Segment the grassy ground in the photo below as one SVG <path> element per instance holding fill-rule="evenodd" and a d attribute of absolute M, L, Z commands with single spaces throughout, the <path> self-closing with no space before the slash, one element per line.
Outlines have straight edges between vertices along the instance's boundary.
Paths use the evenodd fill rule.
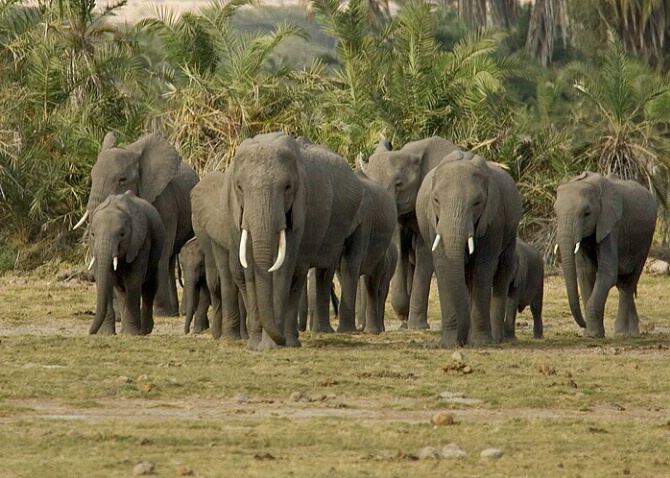
<path fill-rule="evenodd" d="M 670 476 L 670 322 L 666 306 L 670 293 L 668 279 L 644 276 L 639 288 L 638 305 L 645 332 L 638 338 L 582 339 L 569 314 L 561 277 L 547 279 L 545 299 L 545 340 L 533 340 L 531 315 L 521 313 L 517 343 L 462 351 L 463 362 L 454 361 L 452 350 L 436 350 L 438 305 L 431 303 L 431 332 L 398 331 L 395 319 L 387 321 L 390 331 L 379 336 L 303 334 L 303 348 L 259 354 L 247 351 L 242 343 L 214 342 L 209 336 L 182 336 L 181 318 L 158 318 L 155 333 L 147 337 L 90 337 L 85 335 L 94 311 L 94 287 L 88 282 L 57 280 L 55 271 L 0 277 L 0 477 L 125 477 L 140 473 L 138 462 L 152 463 L 154 476 L 245 477 L 404 477 L 408 476 L 557 477 Z M 439 449 L 453 442 L 468 454 L 463 459 L 418 459 L 421 449 L 431 446 Z M 611 292 L 605 330 L 611 335 L 617 295 Z M 504 451 L 500 459 L 481 459 L 480 452 L 490 446 Z M 447 418 L 445 426 L 430 421 L 438 412 Z"/>

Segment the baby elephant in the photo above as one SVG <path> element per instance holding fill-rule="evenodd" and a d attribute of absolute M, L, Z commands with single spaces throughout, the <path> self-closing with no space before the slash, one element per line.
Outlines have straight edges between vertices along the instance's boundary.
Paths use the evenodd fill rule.
<path fill-rule="evenodd" d="M 93 260 L 89 268 L 95 266 L 94 272 L 97 292 L 97 301 L 95 319 L 89 330 L 90 334 L 115 334 L 115 319 L 112 305 L 113 291 L 116 291 L 122 313 L 121 332 L 134 335 L 143 335 L 151 333 L 153 326 L 153 305 L 158 283 L 158 265 L 165 241 L 165 228 L 157 210 L 148 202 L 128 191 L 124 194 L 110 196 L 95 209 L 92 217 L 90 237 Z"/>
<path fill-rule="evenodd" d="M 211 298 L 206 279 L 205 256 L 195 236 L 183 246 L 179 254 L 179 264 L 180 276 L 183 276 L 183 292 L 182 303 L 185 304 L 185 316 L 184 333 L 188 334 L 190 330 L 190 326 L 195 315 L 195 321 L 193 333 L 200 333 L 210 328 L 207 315 L 208 309 L 211 303 Z"/>
<path fill-rule="evenodd" d="M 539 339 L 543 337 L 542 309 L 543 303 L 544 273 L 544 264 L 541 254 L 532 246 L 517 237 L 514 270 L 508 292 L 505 325 L 505 340 L 515 340 L 515 323 L 517 311 L 522 312 L 526 306 L 530 306 L 534 324 L 533 329 L 534 338 Z"/>

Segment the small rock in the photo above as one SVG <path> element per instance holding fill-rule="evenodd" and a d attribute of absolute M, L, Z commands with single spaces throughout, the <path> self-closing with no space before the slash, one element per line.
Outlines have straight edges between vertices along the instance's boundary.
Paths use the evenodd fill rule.
<path fill-rule="evenodd" d="M 143 387 L 143 391 L 147 393 L 148 393 L 154 390 L 157 387 L 152 383 L 148 383 Z"/>
<path fill-rule="evenodd" d="M 441 453 L 443 458 L 464 458 L 468 454 L 454 443 L 452 443 L 447 445 L 442 449 Z"/>
<path fill-rule="evenodd" d="M 441 458 L 441 454 L 439 450 L 437 448 L 433 447 L 424 447 L 419 453 L 419 458 L 422 459 L 439 459 Z"/>
<path fill-rule="evenodd" d="M 136 380 L 138 382 L 146 382 L 151 381 L 151 379 L 150 375 L 146 374 L 141 374 L 143 375 L 138 376 Z"/>
<path fill-rule="evenodd" d="M 459 351 L 455 351 L 451 356 L 452 360 L 460 362 L 464 362 L 466 361 L 466 357 L 465 354 Z"/>
<path fill-rule="evenodd" d="M 443 412 L 438 412 L 432 417 L 431 422 L 435 425 L 444 426 L 448 426 L 453 425 L 456 423 L 453 415 Z"/>
<path fill-rule="evenodd" d="M 668 262 L 661 260 L 654 260 L 649 264 L 648 268 L 648 272 L 652 274 L 666 276 L 670 274 L 670 270 L 669 269 L 670 265 Z"/>
<path fill-rule="evenodd" d="M 453 392 L 445 391 L 439 394 L 440 399 L 441 398 L 447 399 L 458 398 L 462 398 L 466 395 L 462 392 Z"/>
<path fill-rule="evenodd" d="M 133 381 L 130 377 L 124 376 L 119 376 L 118 378 L 117 376 L 116 382 L 119 384 L 128 384 L 133 382 Z"/>
<path fill-rule="evenodd" d="M 243 393 L 238 393 L 235 397 L 236 402 L 241 404 L 245 403 L 249 403 L 251 400 L 249 396 Z"/>
<path fill-rule="evenodd" d="M 136 476 L 150 475 L 154 473 L 155 467 L 154 463 L 146 462 L 141 462 L 133 468 L 133 474 Z"/>
<path fill-rule="evenodd" d="M 194 471 L 189 467 L 183 466 L 179 466 L 176 470 L 177 477 L 178 476 L 194 476 Z"/>
<path fill-rule="evenodd" d="M 300 392 L 297 391 L 290 394 L 289 400 L 292 402 L 298 402 L 302 400 L 303 398 L 303 394 Z"/>
<path fill-rule="evenodd" d="M 504 453 L 501 449 L 490 448 L 484 450 L 480 453 L 480 457 L 485 458 L 492 458 L 496 459 L 502 457 Z"/>

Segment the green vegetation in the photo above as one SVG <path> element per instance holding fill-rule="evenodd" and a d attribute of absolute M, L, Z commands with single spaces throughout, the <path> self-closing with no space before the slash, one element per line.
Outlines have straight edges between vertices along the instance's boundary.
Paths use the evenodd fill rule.
<path fill-rule="evenodd" d="M 392 16 L 386 2 L 352 0 L 345 6 L 338 0 L 312 0 L 307 9 L 259 7 L 254 0 L 214 1 L 181 16 L 162 6 L 137 25 L 124 25 L 110 20 L 127 3 L 122 0 L 102 8 L 95 0 L 43 0 L 34 4 L 20 0 L 0 0 L 0 220 L 3 224 L 0 240 L 7 250 L 17 251 L 19 269 L 54 260 L 82 258 L 81 233 L 69 230 L 81 214 L 88 192 L 90 171 L 105 132 L 116 129 L 121 142 L 131 142 L 147 130 L 163 131 L 199 173 L 224 168 L 240 140 L 260 132 L 282 130 L 328 145 L 352 162 L 358 153 L 369 154 L 384 136 L 396 145 L 437 134 L 508 167 L 523 194 L 525 214 L 520 234 L 550 249 L 554 229 L 551 210 L 557 184 L 586 169 L 615 173 L 643 182 L 664 206 L 667 199 L 670 106 L 665 16 L 667 1 L 549 0 L 521 5 L 517 0 L 444 2 L 402 1 Z M 665 211 L 659 241 L 669 242 Z M 488 13 L 479 7 L 488 3 Z"/>

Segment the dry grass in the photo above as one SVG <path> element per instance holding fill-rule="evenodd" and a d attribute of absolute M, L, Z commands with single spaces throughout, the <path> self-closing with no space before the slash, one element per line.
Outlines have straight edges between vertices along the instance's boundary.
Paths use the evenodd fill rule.
<path fill-rule="evenodd" d="M 0 278 L 0 442 L 0 477 L 130 477 L 137 462 L 154 462 L 156 476 L 261 477 L 521 476 L 565 477 L 670 476 L 670 367 L 668 301 L 668 279 L 644 276 L 637 301 L 646 333 L 637 338 L 582 339 L 569 314 L 561 277 L 548 278 L 545 298 L 545 341 L 533 341 L 531 316 L 523 314 L 517 343 L 463 351 L 471 373 L 458 372 L 449 351 L 431 348 L 438 338 L 437 304 L 431 304 L 433 332 L 396 331 L 398 322 L 389 320 L 390 332 L 380 335 L 303 335 L 303 349 L 260 354 L 247 351 L 242 343 L 215 342 L 207 336 L 181 336 L 181 319 L 158 318 L 156 332 L 147 338 L 86 336 L 94 308 L 94 289 L 91 283 L 56 280 L 54 272 Z M 416 460 L 421 447 L 442 446 L 454 442 L 469 454 L 462 460 Z M 436 427 L 429 421 L 439 410 L 451 414 L 456 424 Z M 502 448 L 505 456 L 497 460 L 480 459 L 479 452 L 486 447 Z M 611 334 L 617 295 L 611 292 L 606 331 Z M 447 390 L 476 401 L 459 403 L 438 396 Z"/>

